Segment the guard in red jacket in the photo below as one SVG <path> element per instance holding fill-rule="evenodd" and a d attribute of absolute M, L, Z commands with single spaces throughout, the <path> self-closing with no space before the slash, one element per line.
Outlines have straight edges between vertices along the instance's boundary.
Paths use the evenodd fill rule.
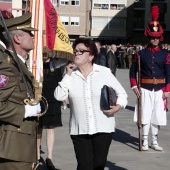
<path fill-rule="evenodd" d="M 134 92 L 138 98 L 141 94 L 141 103 L 142 110 L 141 114 L 142 126 L 142 133 L 143 143 L 142 150 L 148 150 L 148 137 L 150 126 L 151 128 L 152 139 L 151 142 L 151 148 L 157 151 L 162 151 L 163 149 L 157 142 L 158 135 L 158 131 L 161 125 L 164 126 L 167 124 L 166 111 L 167 103 L 167 99 L 170 95 L 170 54 L 166 51 L 160 48 L 159 44 L 163 39 L 163 30 L 160 24 L 157 20 L 159 15 L 159 9 L 157 6 L 153 6 L 151 12 L 153 21 L 149 22 L 148 26 L 143 34 L 148 37 L 148 46 L 144 49 L 138 52 L 132 61 L 132 65 L 130 69 L 130 80 L 131 86 Z M 141 93 L 139 91 L 137 84 L 138 60 L 140 56 L 141 80 Z M 137 105 L 136 105 L 134 117 L 134 121 L 137 121 Z"/>

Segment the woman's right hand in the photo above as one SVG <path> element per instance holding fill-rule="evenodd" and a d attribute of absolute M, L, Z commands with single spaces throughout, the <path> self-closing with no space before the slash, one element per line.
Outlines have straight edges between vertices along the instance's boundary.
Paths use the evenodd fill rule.
<path fill-rule="evenodd" d="M 68 74 L 70 76 L 72 73 L 75 66 L 73 62 L 69 62 L 66 66 L 66 74 Z"/>

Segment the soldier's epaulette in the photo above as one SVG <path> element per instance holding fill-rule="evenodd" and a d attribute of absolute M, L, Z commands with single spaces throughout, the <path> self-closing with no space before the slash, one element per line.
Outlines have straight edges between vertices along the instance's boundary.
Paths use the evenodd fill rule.
<path fill-rule="evenodd" d="M 4 62 L 9 64 L 12 63 L 12 59 L 9 54 L 8 54 L 4 51 L 0 51 L 0 64 L 2 64 Z"/>

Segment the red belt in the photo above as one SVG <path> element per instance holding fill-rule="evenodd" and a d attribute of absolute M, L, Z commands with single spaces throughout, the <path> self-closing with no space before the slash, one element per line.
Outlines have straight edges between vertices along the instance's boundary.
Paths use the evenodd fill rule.
<path fill-rule="evenodd" d="M 161 84 L 165 83 L 165 79 L 141 79 L 141 83 L 146 84 Z"/>

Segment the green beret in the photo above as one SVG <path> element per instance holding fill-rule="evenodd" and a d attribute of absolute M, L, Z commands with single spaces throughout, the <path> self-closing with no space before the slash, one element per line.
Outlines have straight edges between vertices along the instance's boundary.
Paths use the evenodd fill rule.
<path fill-rule="evenodd" d="M 31 26 L 31 19 L 32 13 L 27 13 L 27 14 L 17 17 L 9 19 L 4 19 L 7 27 L 9 31 L 16 30 L 31 31 L 36 31 L 38 30 L 32 27 Z M 2 21 L 1 19 L 0 22 L 0 31 L 5 31 Z"/>

